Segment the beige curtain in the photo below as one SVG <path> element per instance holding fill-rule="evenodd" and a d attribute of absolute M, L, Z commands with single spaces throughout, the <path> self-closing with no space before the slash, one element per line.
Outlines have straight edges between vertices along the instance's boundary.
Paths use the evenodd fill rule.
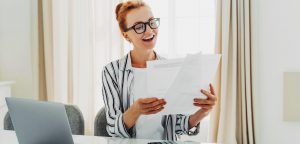
<path fill-rule="evenodd" d="M 103 105 L 101 90 L 101 73 L 103 66 L 109 62 L 122 56 L 123 54 L 123 41 L 116 22 L 114 14 L 114 9 L 119 0 L 38 0 L 39 24 L 39 100 L 52 101 L 75 105 L 79 107 L 83 114 L 85 122 L 85 132 L 89 135 L 93 134 L 93 125 L 96 114 Z"/>
<path fill-rule="evenodd" d="M 218 105 L 211 115 L 211 131 L 209 139 L 211 141 L 232 144 L 255 144 L 254 126 L 253 96 L 252 91 L 253 85 L 252 81 L 251 46 L 251 40 L 250 9 L 250 0 L 217 0 L 217 19 L 216 52 L 222 54 L 222 61 L 218 77 L 217 88 L 219 99 Z"/>

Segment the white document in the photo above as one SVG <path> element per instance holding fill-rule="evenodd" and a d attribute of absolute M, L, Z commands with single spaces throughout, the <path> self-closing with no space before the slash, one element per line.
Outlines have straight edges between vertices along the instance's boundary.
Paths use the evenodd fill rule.
<path fill-rule="evenodd" d="M 167 104 L 162 114 L 192 114 L 200 108 L 193 105 L 193 98 L 199 98 L 205 99 L 208 98 L 199 91 L 202 89 L 209 90 L 209 83 L 212 83 L 216 74 L 218 65 L 220 59 L 220 55 L 208 55 L 197 54 L 193 55 L 188 55 L 185 60 L 176 78 L 170 87 L 166 92 L 165 97 Z"/>
<path fill-rule="evenodd" d="M 147 62 L 147 90 L 148 96 L 155 97 L 164 98 L 167 103 L 164 110 L 158 114 L 191 114 L 200 108 L 193 105 L 193 98 L 200 98 L 207 99 L 199 90 L 204 89 L 209 90 L 209 83 L 213 82 L 216 75 L 218 64 L 220 60 L 220 55 L 213 54 L 209 55 L 203 55 L 200 53 L 192 55 L 187 55 L 185 59 L 165 60 Z"/>
<path fill-rule="evenodd" d="M 144 136 L 147 136 L 151 139 L 159 139 L 163 132 L 163 128 L 161 125 L 161 120 L 162 116 L 160 115 L 141 115 L 135 124 L 137 133 L 136 137 L 139 138 L 148 138 Z M 140 98 L 146 98 L 147 96 L 146 90 L 147 88 L 146 79 L 146 75 L 147 69 L 141 68 L 134 68 L 134 81 L 133 85 L 132 96 L 134 101 Z M 152 133 L 152 134 L 150 137 L 149 134 Z M 145 124 L 145 123 L 150 123 L 146 125 Z"/>
<path fill-rule="evenodd" d="M 197 55 L 188 55 L 185 59 L 181 68 L 174 81 L 170 86 L 165 95 L 165 97 L 167 104 L 161 114 L 189 114 L 194 112 L 198 109 L 200 109 L 193 105 L 193 99 L 201 96 L 200 90 L 201 88 L 201 75 L 202 69 L 201 71 L 202 66 L 201 59 L 201 54 Z M 204 98 L 206 97 L 201 97 Z"/>
<path fill-rule="evenodd" d="M 164 98 L 166 92 L 169 88 L 175 79 L 176 76 L 179 71 L 181 66 L 184 59 L 175 59 L 171 60 L 164 60 L 148 61 L 147 64 L 147 76 L 146 80 L 147 84 L 147 92 L 149 97 L 153 97 Z"/>
<path fill-rule="evenodd" d="M 134 97 L 133 101 L 134 101 L 140 98 L 144 98 L 148 97 L 147 90 L 147 81 L 146 83 L 147 69 L 145 68 L 134 68 L 134 80 L 133 78 L 134 82 L 134 85 L 132 91 L 134 95 Z"/>

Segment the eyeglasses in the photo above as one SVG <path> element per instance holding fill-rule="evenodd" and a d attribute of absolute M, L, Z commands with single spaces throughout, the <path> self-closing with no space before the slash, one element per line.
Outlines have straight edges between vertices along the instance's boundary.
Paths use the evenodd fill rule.
<path fill-rule="evenodd" d="M 155 19 L 151 19 L 147 22 L 141 22 L 136 24 L 129 28 L 125 29 L 125 33 L 126 32 L 132 29 L 138 34 L 141 34 L 145 32 L 146 30 L 147 25 L 150 25 L 148 26 L 152 29 L 157 29 L 159 27 L 160 23 L 160 18 L 153 18 Z"/>

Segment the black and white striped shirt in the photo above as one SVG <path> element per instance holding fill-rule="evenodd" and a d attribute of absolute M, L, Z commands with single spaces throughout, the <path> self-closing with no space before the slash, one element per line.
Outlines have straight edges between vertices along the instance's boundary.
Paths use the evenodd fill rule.
<path fill-rule="evenodd" d="M 104 67 L 102 73 L 102 93 L 105 106 L 106 114 L 107 124 L 106 128 L 109 135 L 114 137 L 129 138 L 134 138 L 136 130 L 134 125 L 131 129 L 126 129 L 123 119 L 123 114 L 132 104 L 130 101 L 131 93 L 133 85 L 134 74 L 133 73 L 133 69 L 131 65 L 131 57 L 129 52 L 126 56 L 118 60 L 111 62 Z M 164 129 L 164 133 L 163 137 L 165 140 L 169 140 L 176 141 L 180 135 L 185 134 L 191 135 L 195 135 L 199 133 L 199 123 L 194 131 L 188 129 L 189 115 L 176 114 L 178 115 L 164 115 L 162 119 L 162 125 Z M 156 54 L 156 60 L 160 60 L 165 59 Z"/>

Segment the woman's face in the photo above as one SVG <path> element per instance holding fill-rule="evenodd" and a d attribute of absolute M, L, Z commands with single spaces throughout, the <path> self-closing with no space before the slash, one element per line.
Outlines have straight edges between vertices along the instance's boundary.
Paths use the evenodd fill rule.
<path fill-rule="evenodd" d="M 157 39 L 158 29 L 152 29 L 147 23 L 145 32 L 139 34 L 133 29 L 128 30 L 130 31 L 124 32 L 123 31 L 123 35 L 127 40 L 132 42 L 135 48 L 142 50 L 153 49 L 155 45 Z M 148 22 L 148 21 L 153 19 L 154 18 L 150 8 L 149 8 L 145 6 L 133 10 L 128 13 L 126 18 L 127 24 L 127 28 L 129 28 L 139 23 L 143 23 Z M 135 26 L 136 30 L 142 29 L 141 27 L 137 26 Z"/>

